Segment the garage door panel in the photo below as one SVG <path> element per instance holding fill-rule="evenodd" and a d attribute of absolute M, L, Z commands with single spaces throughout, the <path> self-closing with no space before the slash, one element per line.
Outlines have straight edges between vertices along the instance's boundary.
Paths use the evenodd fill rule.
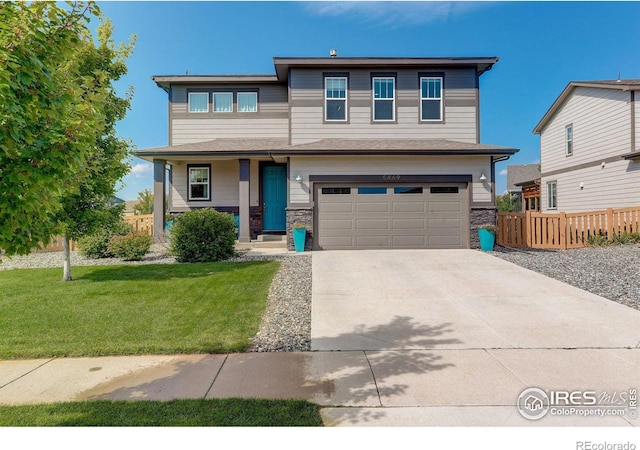
<path fill-rule="evenodd" d="M 385 213 L 389 212 L 389 205 L 387 201 L 383 202 L 359 202 L 356 204 L 357 212 L 368 213 L 366 212 L 381 213 Z"/>
<path fill-rule="evenodd" d="M 349 202 L 324 202 L 319 205 L 318 210 L 321 213 L 353 213 L 353 203 Z"/>
<path fill-rule="evenodd" d="M 365 230 L 369 229 L 378 230 L 390 230 L 389 224 L 389 220 L 385 219 L 360 219 L 356 221 L 356 230 Z"/>
<path fill-rule="evenodd" d="M 322 184 L 316 189 L 317 238 L 316 245 L 324 249 L 426 248 L 467 248 L 469 236 L 468 185 L 460 183 L 434 183 L 405 185 L 390 183 L 385 186 L 379 185 L 374 186 L 353 184 L 337 186 Z"/>
<path fill-rule="evenodd" d="M 428 211 L 433 213 L 444 212 L 462 212 L 462 206 L 460 201 L 429 201 Z"/>
<path fill-rule="evenodd" d="M 405 212 L 409 213 L 413 212 L 418 213 L 425 213 L 425 204 L 424 200 L 420 202 L 406 202 L 394 201 L 392 207 L 393 212 L 401 213 Z"/>
<path fill-rule="evenodd" d="M 388 235 L 371 235 L 373 236 L 358 235 L 356 238 L 356 246 L 359 248 L 390 248 L 390 241 Z"/>
<path fill-rule="evenodd" d="M 319 224 L 321 229 L 328 230 L 343 230 L 345 229 L 350 230 L 354 230 L 353 220 L 327 219 L 322 219 Z"/>
<path fill-rule="evenodd" d="M 394 230 L 418 230 L 423 233 L 425 228 L 425 219 L 419 218 L 407 218 L 405 219 L 392 219 L 392 225 Z"/>
<path fill-rule="evenodd" d="M 394 248 L 425 248 L 426 244 L 426 236 L 422 235 L 418 236 L 397 236 L 393 236 L 392 244 Z"/>
<path fill-rule="evenodd" d="M 458 230 L 462 228 L 462 219 L 428 219 L 428 226 L 430 230 L 443 229 L 453 229 Z"/>

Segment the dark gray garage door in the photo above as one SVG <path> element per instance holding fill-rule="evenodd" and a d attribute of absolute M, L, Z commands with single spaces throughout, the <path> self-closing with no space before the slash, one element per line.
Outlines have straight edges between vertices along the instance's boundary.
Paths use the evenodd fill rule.
<path fill-rule="evenodd" d="M 315 246 L 321 249 L 430 248 L 469 248 L 469 219 L 468 188 L 466 183 L 428 184 L 332 184 L 315 184 L 316 214 L 316 229 Z"/>

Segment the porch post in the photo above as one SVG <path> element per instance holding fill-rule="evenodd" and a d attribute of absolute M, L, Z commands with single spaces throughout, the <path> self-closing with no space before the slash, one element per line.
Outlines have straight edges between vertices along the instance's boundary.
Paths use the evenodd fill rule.
<path fill-rule="evenodd" d="M 164 241 L 165 235 L 165 192 L 166 177 L 165 173 L 166 165 L 166 160 L 162 160 L 154 159 L 154 182 L 153 187 L 154 199 L 153 230 L 154 228 L 154 241 L 159 242 Z"/>
<path fill-rule="evenodd" d="M 250 171 L 250 159 L 239 159 L 239 215 L 240 221 L 239 238 L 239 242 L 250 242 L 251 237 L 250 232 L 250 189 L 249 185 Z"/>

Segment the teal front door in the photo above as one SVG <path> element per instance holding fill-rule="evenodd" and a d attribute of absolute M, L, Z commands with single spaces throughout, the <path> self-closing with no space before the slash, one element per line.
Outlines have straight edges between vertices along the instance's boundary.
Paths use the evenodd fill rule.
<path fill-rule="evenodd" d="M 287 181 L 286 174 L 286 166 L 264 166 L 262 176 L 263 217 L 263 230 L 268 231 L 284 231 L 286 228 L 286 212 L 285 210 L 287 201 L 286 186 Z"/>

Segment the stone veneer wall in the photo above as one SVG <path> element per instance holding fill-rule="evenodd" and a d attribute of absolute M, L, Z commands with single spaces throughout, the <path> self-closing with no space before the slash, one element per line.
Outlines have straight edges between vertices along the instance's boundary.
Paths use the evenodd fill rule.
<path fill-rule="evenodd" d="M 480 247 L 478 232 L 479 227 L 487 224 L 496 225 L 497 221 L 497 207 L 477 207 L 471 208 L 470 215 L 470 248 L 475 249 L 479 249 Z"/>
<path fill-rule="evenodd" d="M 298 222 L 305 224 L 307 228 L 307 231 L 305 243 L 305 250 L 312 250 L 313 236 L 313 207 L 286 207 L 287 224 L 286 235 L 287 245 L 287 249 L 291 251 L 295 250 L 294 242 L 293 241 L 292 224 Z"/>

